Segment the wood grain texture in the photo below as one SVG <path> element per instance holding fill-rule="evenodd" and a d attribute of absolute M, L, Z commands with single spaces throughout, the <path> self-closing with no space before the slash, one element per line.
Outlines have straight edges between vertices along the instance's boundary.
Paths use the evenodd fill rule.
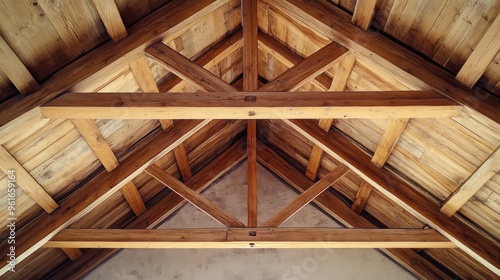
<path fill-rule="evenodd" d="M 484 184 L 490 180 L 492 176 L 496 174 L 500 169 L 500 147 L 497 147 L 495 151 L 469 176 L 464 183 L 459 186 L 445 201 L 441 207 L 441 211 L 447 215 L 451 216 L 463 206 Z"/>
<path fill-rule="evenodd" d="M 294 18 L 299 18 L 305 25 L 344 46 L 348 47 L 358 55 L 367 57 L 396 73 L 403 72 L 408 73 L 423 82 L 438 92 L 453 99 L 467 107 L 483 114 L 496 122 L 500 122 L 500 115 L 497 110 L 500 106 L 500 99 L 478 88 L 473 92 L 459 85 L 451 74 L 434 64 L 421 58 L 416 54 L 374 31 L 363 31 L 350 23 L 349 15 L 324 0 L 311 2 L 303 0 L 269 0 L 264 2 L 269 4 L 271 8 L 279 10 Z"/>
<path fill-rule="evenodd" d="M 257 154 L 256 150 L 257 140 L 257 127 L 256 120 L 248 120 L 247 129 L 247 153 L 248 157 L 247 160 L 248 168 L 247 175 L 248 197 L 247 201 L 248 213 L 248 227 L 256 227 L 258 219 L 257 198 Z"/>
<path fill-rule="evenodd" d="M 495 20 L 489 28 L 472 53 L 468 58 L 456 76 L 456 79 L 461 83 L 470 88 L 472 88 L 483 74 L 500 50 L 500 16 L 497 15 Z"/>
<path fill-rule="evenodd" d="M 75 261 L 83 255 L 82 251 L 80 249 L 76 248 L 61 248 L 62 250 L 68 257 L 71 261 Z"/>
<path fill-rule="evenodd" d="M 245 227 L 244 224 L 234 217 L 228 214 L 218 206 L 188 187 L 171 175 L 156 165 L 152 165 L 146 169 L 147 173 L 155 178 L 176 193 L 207 214 L 222 224 L 228 227 Z"/>
<path fill-rule="evenodd" d="M 120 189 L 124 185 L 146 169 L 151 164 L 169 152 L 180 143 L 192 135 L 206 125 L 209 121 L 181 121 L 173 129 L 166 133 L 160 133 L 151 138 L 151 142 L 144 143 L 146 146 L 134 153 L 128 156 L 119 166 L 112 171 L 98 174 L 94 179 L 78 189 L 71 197 L 61 203 L 60 208 L 53 211 L 52 214 L 42 214 L 34 221 L 22 230 L 31 234 L 19 234 L 17 241 L 20 245 L 16 247 L 17 251 L 17 263 L 21 262 L 38 249 L 54 235 L 61 230 L 93 209 L 98 205 Z M 6 256 L 8 249 L 8 244 L 3 242 L 0 247 L 3 256 Z M 7 272 L 8 266 L 4 265 L 0 271 L 1 275 Z M 2 257 L 2 261 L 7 264 L 5 257 Z M 152 143 L 150 146 L 145 144 Z"/>
<path fill-rule="evenodd" d="M 228 57 L 232 53 L 233 53 L 237 50 L 243 46 L 243 35 L 241 30 L 235 33 L 230 35 L 220 42 L 205 52 L 200 56 L 194 59 L 193 62 L 207 69 L 211 69 Z M 158 82 L 158 87 L 162 92 L 169 91 L 175 92 L 180 90 L 186 87 L 187 83 L 186 81 L 175 75 L 170 75 L 170 77 L 167 76 Z"/>
<path fill-rule="evenodd" d="M 285 181 L 296 190 L 300 192 L 304 192 L 312 186 L 314 183 L 303 174 L 293 167 L 285 160 L 261 142 L 258 142 L 258 160 L 263 165 Z M 362 216 L 357 214 L 341 200 L 330 192 L 323 192 L 312 202 L 333 217 L 346 227 L 353 228 L 377 228 L 374 224 Z M 382 251 L 411 272 L 418 277 L 425 279 L 451 279 L 448 275 L 443 272 L 437 267 L 414 251 L 409 249 L 382 249 Z"/>
<path fill-rule="evenodd" d="M 380 141 L 374 154 L 372 158 L 372 163 L 379 167 L 379 168 L 383 167 L 397 143 L 407 124 L 410 119 L 391 119 L 389 124 Z"/>
<path fill-rule="evenodd" d="M 328 188 L 334 183 L 347 173 L 350 171 L 346 166 L 341 165 L 336 168 L 322 178 L 316 183 L 294 199 L 276 214 L 264 223 L 261 227 L 278 227 L 314 199 Z"/>
<path fill-rule="evenodd" d="M 333 78 L 328 91 L 344 91 L 347 84 L 348 79 L 356 61 L 355 55 L 351 53 L 348 53 L 340 59 L 338 64 L 332 68 L 333 72 Z M 311 153 L 308 164 L 306 170 L 306 176 L 310 179 L 314 181 L 316 178 L 318 169 L 320 165 L 322 156 L 324 151 L 316 145 L 313 145 Z M 326 131 L 329 131 L 333 123 L 333 119 L 320 119 L 319 123 L 319 127 Z"/>
<path fill-rule="evenodd" d="M 26 67 L 8 44 L 1 35 L 0 38 L 0 68 L 10 80 L 14 84 L 21 94 L 27 95 L 41 88 L 38 83 L 34 78 Z"/>
<path fill-rule="evenodd" d="M 454 244 L 432 229 L 342 229 L 320 228 L 258 228 L 239 229 L 235 228 L 227 229 L 96 229 L 65 229 L 52 238 L 44 247 L 49 248 L 67 247 L 88 248 L 414 248 L 418 247 L 427 248 L 454 248 Z M 257 234 L 252 236 L 253 232 Z"/>
<path fill-rule="evenodd" d="M 42 113 L 47 118 L 86 119 L 90 116 L 99 119 L 156 119 L 160 118 L 191 119 L 283 119 L 300 118 L 304 119 L 323 118 L 437 118 L 460 116 L 462 107 L 454 102 L 431 91 L 385 91 L 341 92 L 274 92 L 270 93 L 256 92 L 228 92 L 182 93 L 163 93 L 153 94 L 144 100 L 143 94 L 131 93 L 109 93 L 105 94 L 85 93 L 69 93 L 42 106 Z"/>
<path fill-rule="evenodd" d="M 219 91 L 228 92 L 237 91 L 236 89 L 228 84 L 224 81 L 207 70 L 191 61 L 190 60 L 161 42 L 159 42 L 146 49 L 146 53 L 153 59 L 173 73 L 189 82 L 199 90 L 202 91 Z"/>
<path fill-rule="evenodd" d="M 14 170 L 14 181 L 16 185 L 22 188 L 29 197 L 30 197 L 48 213 L 51 213 L 56 210 L 59 206 L 54 200 L 47 192 L 24 168 L 1 144 L 0 146 L 0 169 L 7 175 L 10 170 Z"/>
<path fill-rule="evenodd" d="M 258 75 L 258 42 L 257 38 L 258 30 L 257 7 L 257 0 L 252 0 L 248 1 L 242 1 L 242 8 L 243 42 L 243 90 L 249 92 L 257 90 L 259 86 Z M 247 164 L 248 168 L 247 175 L 247 205 L 248 209 L 247 226 L 256 228 L 258 219 L 257 202 L 257 160 L 256 155 L 257 127 L 256 120 L 248 120 L 247 125 Z"/>
<path fill-rule="evenodd" d="M 375 8 L 377 1 L 378 0 L 357 0 L 356 3 L 352 19 L 352 23 L 365 30 L 366 30 L 370 27 L 371 23 L 373 17 L 375 12 Z"/>
<path fill-rule="evenodd" d="M 360 185 L 360 186 L 356 195 L 356 198 L 353 203 L 351 207 L 352 210 L 358 214 L 359 214 L 363 211 L 364 207 L 370 196 L 371 192 L 373 188 L 370 184 L 363 180 Z"/>
<path fill-rule="evenodd" d="M 428 224 L 452 241 L 460 248 L 487 268 L 500 275 L 499 250 L 498 244 L 476 231 L 470 226 L 455 217 L 449 217 L 440 211 L 433 200 L 421 195 L 420 192 L 388 170 L 380 169 L 373 164 L 369 164 L 370 158 L 358 148 L 337 133 L 326 133 L 310 121 L 285 120 L 285 122 L 308 139 L 320 146 L 323 150 L 342 163 L 348 166 L 354 172 L 369 183 L 379 191 L 424 222 Z M 393 188 L 396 184 L 399 188 Z"/>
<path fill-rule="evenodd" d="M 314 53 L 280 75 L 259 89 L 259 91 L 265 92 L 280 91 L 293 91 L 299 88 L 306 83 L 310 81 L 320 74 L 324 72 L 337 62 L 337 59 L 343 55 L 346 51 L 345 49 L 335 42 L 332 42 Z"/>
<path fill-rule="evenodd" d="M 146 58 L 143 56 L 133 62 L 129 65 L 131 70 L 135 77 L 140 87 L 143 92 L 159 92 L 159 90 L 150 69 Z M 168 130 L 174 125 L 172 120 L 163 119 L 159 120 L 162 127 L 164 131 Z"/>
<path fill-rule="evenodd" d="M 190 188 L 199 193 L 206 189 L 210 184 L 223 175 L 246 157 L 246 150 L 241 148 L 245 143 L 240 139 L 223 152 L 189 180 L 185 182 Z M 150 229 L 155 227 L 187 202 L 174 192 L 172 192 L 155 204 L 142 215 L 134 220 L 125 227 L 127 229 Z M 87 250 L 81 258 L 75 262 L 71 263 L 60 270 L 56 271 L 55 275 L 51 275 L 51 279 L 68 279 L 68 277 L 82 277 L 102 262 L 113 255 L 116 250 L 110 249 L 102 249 L 100 250 Z"/>
<path fill-rule="evenodd" d="M 130 181 L 122 187 L 120 191 L 121 191 L 127 202 L 132 210 L 136 216 L 139 216 L 147 210 L 147 209 L 143 200 L 135 184 L 131 181 Z"/>
<path fill-rule="evenodd" d="M 145 48 L 152 42 L 162 39 L 171 39 L 175 38 L 194 23 L 194 19 L 207 14 L 219 7 L 221 3 L 211 0 L 189 1 L 175 1 L 166 5 L 142 20 L 129 30 L 129 35 L 117 44 L 107 43 L 89 53 L 68 66 L 62 71 L 54 75 L 42 84 L 42 88 L 19 101 L 13 100 L 0 104 L 0 127 L 0 131 L 3 131 L 5 125 L 11 122 L 15 122 L 15 118 L 52 99 L 85 79 L 88 83 L 99 84 L 106 80 L 109 73 L 114 73 L 117 69 L 121 69 L 141 56 Z"/>
<path fill-rule="evenodd" d="M 304 58 L 286 47 L 275 39 L 264 33 L 259 30 L 258 37 L 258 47 L 271 55 L 286 66 L 290 68 L 304 60 Z M 332 79 L 324 73 L 320 73 L 315 79 L 311 80 L 311 83 L 321 89 L 327 90 L 330 84 Z"/>
<path fill-rule="evenodd" d="M 106 169 L 109 172 L 115 169 L 119 164 L 118 160 L 111 149 L 111 148 L 104 138 L 96 124 L 93 119 L 80 120 L 76 119 L 72 121 L 73 123 L 87 143 Z"/>
<path fill-rule="evenodd" d="M 188 156 L 186 152 L 184 144 L 180 144 L 179 146 L 174 149 L 174 154 L 176 161 L 178 167 L 184 182 L 188 180 L 192 177 L 192 172 L 190 167 L 189 164 Z"/>
<path fill-rule="evenodd" d="M 109 35 L 115 43 L 120 41 L 125 38 L 128 34 L 125 26 L 123 22 L 118 9 L 114 0 L 92 0 L 104 24 Z"/>

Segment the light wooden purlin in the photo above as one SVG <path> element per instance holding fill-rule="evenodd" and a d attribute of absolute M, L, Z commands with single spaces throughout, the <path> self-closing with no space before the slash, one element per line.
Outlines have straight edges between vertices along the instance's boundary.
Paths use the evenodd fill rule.
<path fill-rule="evenodd" d="M 353 203 L 351 207 L 352 210 L 358 214 L 361 214 L 369 198 L 373 188 L 370 184 L 363 180 L 360 185 L 360 186 L 356 195 L 356 198 Z"/>
<path fill-rule="evenodd" d="M 218 178 L 223 175 L 246 157 L 246 150 L 241 148 L 244 144 L 241 139 L 232 145 L 186 182 L 186 185 L 195 191 L 200 193 Z M 125 227 L 127 229 L 153 229 L 187 202 L 173 191 L 165 197 L 150 208 L 142 215 L 134 220 Z M 66 266 L 54 275 L 52 279 L 68 279 L 68 277 L 82 277 L 107 258 L 111 257 L 116 250 L 108 249 L 102 249 L 98 251 L 89 251 L 85 252 L 83 257 L 77 261 Z"/>
<path fill-rule="evenodd" d="M 73 120 L 73 123 L 92 150 L 108 172 L 110 172 L 119 166 L 119 162 L 108 144 L 101 133 L 94 120 L 90 119 L 91 120 Z M 131 181 L 124 185 L 121 191 L 136 216 L 138 216 L 146 210 L 146 207 L 134 183 Z"/>
<path fill-rule="evenodd" d="M 15 180 L 16 185 L 22 188 L 28 196 L 29 196 L 41 207 L 49 214 L 56 210 L 59 206 L 54 200 L 47 192 L 29 173 L 1 144 L 0 146 L 0 169 L 7 175 L 10 170 L 14 171 Z"/>
<path fill-rule="evenodd" d="M 472 88 L 482 75 L 490 64 L 500 51 L 500 16 L 497 15 L 496 18 L 489 28 L 472 53 L 468 58 L 456 76 L 456 80 L 470 88 Z"/>
<path fill-rule="evenodd" d="M 118 8 L 114 0 L 93 0 L 93 2 L 100 16 L 100 17 L 104 24 L 109 35 L 115 43 L 120 41 L 125 38 L 128 34 L 125 26 L 120 15 Z"/>
<path fill-rule="evenodd" d="M 90 116 L 97 119 L 153 119 L 164 118 L 187 119 L 289 119 L 298 118 L 302 119 L 335 118 L 343 119 L 362 118 L 434 118 L 457 117 L 462 115 L 462 106 L 432 91 L 373 91 L 351 92 L 267 92 L 266 85 L 262 87 L 256 92 L 239 92 L 232 86 L 225 84 L 235 90 L 230 92 L 178 93 L 166 93 L 152 94 L 146 99 L 142 98 L 143 94 L 133 93 L 68 93 L 40 107 L 43 114 L 46 118 L 61 119 L 86 119 Z"/>
<path fill-rule="evenodd" d="M 246 227 L 243 223 L 234 217 L 228 214 L 218 206 L 179 181 L 174 177 L 156 165 L 152 165 L 146 169 L 147 173 L 181 196 L 195 206 L 222 224 L 228 227 Z"/>
<path fill-rule="evenodd" d="M 258 142 L 258 160 L 263 165 L 285 181 L 297 191 L 303 192 L 310 188 L 314 183 L 303 174 L 293 167 L 285 160 L 261 142 Z M 374 224 L 356 213 L 341 200 L 330 192 L 323 192 L 312 202 L 345 226 L 351 228 L 378 228 Z M 425 279 L 452 279 L 434 265 L 411 249 L 382 249 L 382 251 L 418 277 Z"/>
<path fill-rule="evenodd" d="M 445 201 L 441 207 L 441 211 L 447 215 L 452 216 L 457 211 L 482 187 L 483 187 L 486 182 L 490 180 L 492 176 L 496 174 L 500 169 L 500 147 L 497 147 L 489 157 L 467 178 L 465 182 L 460 185 Z"/>
<path fill-rule="evenodd" d="M 432 229 L 348 229 L 326 228 L 272 228 L 260 227 L 240 229 L 236 228 L 224 229 L 217 228 L 197 229 L 66 229 L 57 234 L 52 240 L 46 243 L 45 248 L 134 248 L 284 248 L 418 248 L 455 248 L 454 244 Z"/>
<path fill-rule="evenodd" d="M 19 235 L 17 240 L 20 245 L 16 247 L 17 256 L 16 260 L 18 264 L 30 255 L 37 250 L 55 234 L 69 225 L 89 212 L 116 192 L 127 183 L 141 173 L 151 164 L 171 151 L 180 143 L 198 131 L 211 121 L 179 121 L 178 125 L 168 132 L 156 135 L 146 142 L 144 148 L 130 154 L 114 171 L 101 173 L 92 180 L 77 190 L 72 196 L 61 203 L 60 208 L 55 210 L 50 214 L 42 214 L 33 222 L 29 224 L 23 229 L 31 235 Z M 0 274 L 5 274 L 8 270 L 7 254 L 9 249 L 8 246 L 2 246 L 0 251 L 2 255 L 2 260 L 5 265 L 1 269 Z"/>
<path fill-rule="evenodd" d="M 38 83 L 34 78 L 26 67 L 8 44 L 2 36 L 0 36 L 0 68 L 10 80 L 16 87 L 22 95 L 27 95 L 41 88 Z"/>
<path fill-rule="evenodd" d="M 81 250 L 78 248 L 61 248 L 62 250 L 68 257 L 71 261 L 75 261 L 79 259 L 83 254 Z"/>
<path fill-rule="evenodd" d="M 131 70 L 135 77 L 140 87 L 143 92 L 159 92 L 159 90 L 149 67 L 147 59 L 143 56 L 133 62 L 129 65 Z M 173 125 L 173 120 L 159 120 L 162 127 L 164 131 L 169 130 Z"/>
<path fill-rule="evenodd" d="M 352 23 L 365 30 L 366 30 L 370 27 L 373 16 L 374 16 L 376 3 L 377 3 L 377 0 L 357 0 L 352 19 Z"/>
<path fill-rule="evenodd" d="M 258 53 L 258 42 L 257 37 L 258 31 L 257 8 L 257 0 L 250 0 L 248 1 L 242 1 L 242 8 L 243 42 L 243 91 L 250 92 L 255 91 L 259 88 L 258 77 L 258 61 L 257 57 Z M 256 120 L 248 120 L 247 125 L 247 152 L 248 156 L 247 161 L 248 168 L 247 173 L 247 193 L 248 221 L 247 225 L 250 227 L 256 227 L 257 225 L 257 173 L 257 157 L 256 153 L 257 125 Z"/>
<path fill-rule="evenodd" d="M 143 92 L 159 92 L 159 90 L 150 69 L 146 58 L 143 56 L 130 64 L 130 68 L 139 84 L 140 87 Z M 188 180 L 192 175 L 184 145 L 182 142 L 179 146 L 174 149 L 174 154 L 180 171 L 184 181 Z M 160 119 L 159 121 L 164 131 L 167 131 L 172 128 L 174 124 L 172 120 L 164 119 Z"/>
<path fill-rule="evenodd" d="M 372 163 L 376 165 L 377 167 L 382 168 L 388 159 L 392 151 L 396 145 L 407 124 L 409 121 L 409 119 L 391 119 L 389 124 L 380 141 L 374 154 L 372 158 Z"/>
<path fill-rule="evenodd" d="M 262 226 L 265 227 L 277 227 L 282 224 L 297 212 L 304 207 L 322 193 L 334 183 L 345 175 L 349 172 L 349 168 L 343 165 L 337 167 L 316 183 L 297 197 L 294 199 L 276 214 L 265 222 Z"/>
<path fill-rule="evenodd" d="M 343 91 L 347 84 L 348 79 L 356 61 L 355 54 L 349 53 L 342 57 L 337 65 L 333 67 L 333 78 L 328 91 Z M 308 164 L 306 170 L 306 176 L 313 181 L 316 180 L 317 172 L 320 165 L 323 152 L 321 148 L 316 145 L 313 145 Z M 329 131 L 333 123 L 334 119 L 320 119 L 319 125 L 324 131 Z"/>
<path fill-rule="evenodd" d="M 320 146 L 323 150 L 342 163 L 347 165 L 354 172 L 369 183 L 379 191 L 424 222 L 448 238 L 460 248 L 487 268 L 500 275 L 499 253 L 498 244 L 474 230 L 458 218 L 450 217 L 439 211 L 439 207 L 432 207 L 435 203 L 427 197 L 422 196 L 420 192 L 412 187 L 406 182 L 389 171 L 377 167 L 372 164 L 368 164 L 372 159 L 353 144 L 335 132 L 327 133 L 317 127 L 312 121 L 285 120 L 285 122 L 305 137 Z"/>

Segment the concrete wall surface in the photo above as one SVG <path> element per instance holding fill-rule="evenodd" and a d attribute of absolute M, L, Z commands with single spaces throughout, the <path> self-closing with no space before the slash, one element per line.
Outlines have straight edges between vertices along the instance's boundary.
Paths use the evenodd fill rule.
<path fill-rule="evenodd" d="M 416 279 L 413 275 L 378 251 L 371 249 L 125 249 L 87 275 L 85 279 L 124 279 L 170 279 L 189 280 L 193 279 L 234 280 L 275 279 L 283 280 L 330 279 Z M 246 173 L 247 167 L 245 162 L 236 167 L 206 190 L 203 195 L 246 224 L 247 219 L 246 188 Z M 292 189 L 265 169 L 259 165 L 258 170 L 258 222 L 262 223 L 272 216 L 297 195 Z M 159 227 L 163 229 L 172 228 L 204 228 L 223 227 L 220 224 L 190 204 L 186 204 Z M 282 225 L 282 227 L 340 227 L 333 219 L 309 204 Z"/>

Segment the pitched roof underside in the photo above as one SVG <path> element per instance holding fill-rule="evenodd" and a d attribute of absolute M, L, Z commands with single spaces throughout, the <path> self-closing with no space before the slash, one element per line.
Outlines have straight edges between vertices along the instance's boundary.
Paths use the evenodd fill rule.
<path fill-rule="evenodd" d="M 260 163 L 302 193 L 317 181 L 329 176 L 331 171 L 344 165 L 351 170 L 311 202 L 348 228 L 435 229 L 459 248 L 383 249 L 384 253 L 420 278 L 431 279 L 460 277 L 466 279 L 495 279 L 499 274 L 500 152 L 500 103 L 496 95 L 500 77 L 498 54 L 486 64 L 479 88 L 469 90 L 453 79 L 472 55 L 469 44 L 479 48 L 484 34 L 495 28 L 500 7 L 493 1 L 459 11 L 470 16 L 484 15 L 466 30 L 473 39 L 457 38 L 430 27 L 425 11 L 433 10 L 436 18 L 445 22 L 439 14 L 460 7 L 428 3 L 404 6 L 401 1 L 377 1 L 372 29 L 365 31 L 350 22 L 356 1 L 296 1 L 261 0 L 255 10 L 259 30 L 257 36 L 249 36 L 242 21 L 241 1 L 205 1 L 170 1 L 166 4 L 155 1 L 133 7 L 115 1 L 128 33 L 121 37 L 108 31 L 117 42 L 108 41 L 107 29 L 92 3 L 56 7 L 40 1 L 40 8 L 51 18 L 53 28 L 45 36 L 51 40 L 57 35 L 64 38 L 59 50 L 48 48 L 28 64 L 29 49 L 16 53 L 40 85 L 33 86 L 22 100 L 15 96 L 1 104 L 0 157 L 3 161 L 0 174 L 0 191 L 6 198 L 8 179 L 6 169 L 15 168 L 18 175 L 16 203 L 17 253 L 21 258 L 14 273 L 5 274 L 8 280 L 37 278 L 64 279 L 80 277 L 111 256 L 117 249 L 77 249 L 43 248 L 45 244 L 64 229 L 152 229 L 187 201 L 158 181 L 158 175 L 149 165 L 154 164 L 197 192 L 201 191 L 243 159 Z M 51 103 L 38 107 L 66 92 L 100 92 L 134 92 L 144 99 L 156 92 L 188 92 L 259 91 L 295 91 L 302 92 L 346 91 L 367 98 L 361 92 L 382 92 L 395 99 L 394 91 L 411 91 L 417 94 L 439 93 L 445 103 L 452 99 L 457 111 L 430 104 L 425 110 L 410 114 L 403 109 L 384 113 L 399 118 L 343 118 L 312 120 L 259 119 L 255 122 L 242 119 L 198 120 L 117 119 L 72 120 L 44 118 L 41 112 L 48 112 Z M 63 33 L 61 25 L 71 8 L 85 14 L 84 19 L 97 27 L 79 44 L 70 44 L 75 34 Z M 7 259 L 8 213 L 3 210 L 0 214 L 2 260 Z M 251 44 L 258 48 L 254 67 L 248 67 L 247 48 Z M 438 66 L 386 36 L 395 38 L 443 66 Z M 0 29 L 5 40 L 13 49 L 15 36 Z M 0 77 L 0 85 L 14 83 L 5 70 Z M 6 99 L 14 94 L 13 85 L 1 88 Z M 469 189 L 470 196 L 460 200 L 461 191 Z M 464 27 L 458 22 L 451 33 Z M 1 200 L 0 207 L 7 208 L 7 200 Z M 404 18 L 410 15 L 416 17 L 408 23 Z M 84 32 L 80 25 L 73 32 Z"/>

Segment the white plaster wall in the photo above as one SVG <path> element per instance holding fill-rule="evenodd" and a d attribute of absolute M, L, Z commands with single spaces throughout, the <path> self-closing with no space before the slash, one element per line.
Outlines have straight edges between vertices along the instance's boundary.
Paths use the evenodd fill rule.
<path fill-rule="evenodd" d="M 195 249 L 125 249 L 87 275 L 85 279 L 180 279 L 185 280 L 192 279 L 243 280 L 266 279 L 301 280 L 316 279 L 415 279 L 411 274 L 376 250 L 368 249 Z M 235 168 L 205 191 L 203 195 L 246 224 L 247 218 L 246 191 L 246 162 Z M 293 190 L 259 165 L 258 174 L 258 207 L 259 223 L 263 223 L 297 195 Z M 159 228 L 198 228 L 221 227 L 220 224 L 190 204 L 186 204 L 175 214 L 162 224 Z M 282 227 L 341 227 L 326 215 L 309 204 L 283 224 Z"/>

